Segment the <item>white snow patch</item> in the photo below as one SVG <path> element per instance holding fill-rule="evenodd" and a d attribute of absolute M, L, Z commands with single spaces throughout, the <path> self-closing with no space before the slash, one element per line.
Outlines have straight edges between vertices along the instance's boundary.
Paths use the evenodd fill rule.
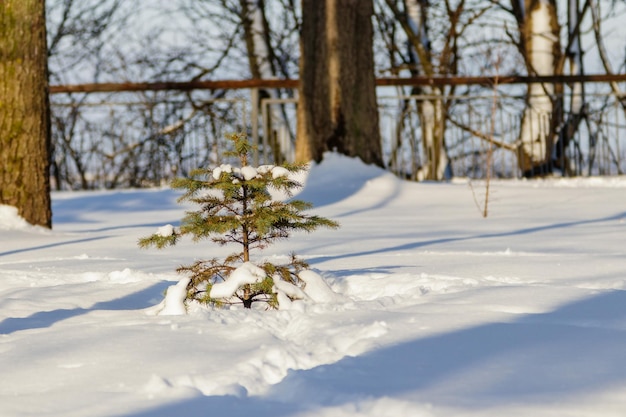
<path fill-rule="evenodd" d="M 229 164 L 223 164 L 218 167 L 212 169 L 212 176 L 215 180 L 219 180 L 219 177 L 220 179 L 222 173 L 229 173 L 229 174 L 233 172 L 233 167 Z"/>
<path fill-rule="evenodd" d="M 28 229 L 32 230 L 43 229 L 35 226 L 30 225 L 28 222 L 18 215 L 18 211 L 16 207 L 4 205 L 0 205 L 0 230 L 23 230 Z"/>
<path fill-rule="evenodd" d="M 274 278 L 274 290 L 280 295 L 285 295 L 293 299 L 304 299 L 308 298 L 307 294 L 301 289 L 293 284 L 283 280 L 278 277 Z"/>
<path fill-rule="evenodd" d="M 113 271 L 108 274 L 108 280 L 112 282 L 124 284 L 129 283 L 140 282 L 148 280 L 149 278 L 148 274 L 146 274 L 140 271 L 136 271 L 129 268 L 126 268 L 121 271 Z"/>
<path fill-rule="evenodd" d="M 185 304 L 185 300 L 187 296 L 187 287 L 190 281 L 190 278 L 183 278 L 176 284 L 168 287 L 164 300 L 156 306 L 146 310 L 146 313 L 150 315 L 160 315 L 164 316 L 173 315 L 183 315 L 187 314 L 187 309 Z"/>
<path fill-rule="evenodd" d="M 164 237 L 168 237 L 173 235 L 175 230 L 173 225 L 169 224 L 168 224 L 158 228 L 155 234 L 158 236 Z"/>
<path fill-rule="evenodd" d="M 272 177 L 275 179 L 282 177 L 288 177 L 290 173 L 286 168 L 279 166 L 274 166 L 271 171 L 272 173 Z"/>
<path fill-rule="evenodd" d="M 248 181 L 253 179 L 257 177 L 258 174 L 257 169 L 251 166 L 246 166 L 242 167 L 240 172 L 245 180 Z"/>
<path fill-rule="evenodd" d="M 257 167 L 257 172 L 262 175 L 272 171 L 272 169 L 276 166 L 274 165 L 268 164 L 266 165 L 261 165 Z"/>
<path fill-rule="evenodd" d="M 339 302 L 343 301 L 343 297 L 333 291 L 323 278 L 318 274 L 310 269 L 299 272 L 298 277 L 306 283 L 304 291 L 312 300 L 318 303 L 322 303 Z"/>
<path fill-rule="evenodd" d="M 250 262 L 245 262 L 233 271 L 224 282 L 214 284 L 211 288 L 210 297 L 215 299 L 232 297 L 239 288 L 246 284 L 253 284 L 261 281 L 265 278 L 266 274 L 264 270 Z"/>

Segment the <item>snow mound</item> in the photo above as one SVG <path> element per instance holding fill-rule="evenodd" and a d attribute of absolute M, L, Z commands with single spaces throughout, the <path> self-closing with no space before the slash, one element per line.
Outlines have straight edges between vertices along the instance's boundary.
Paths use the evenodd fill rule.
<path fill-rule="evenodd" d="M 266 275 L 265 271 L 261 268 L 249 262 L 246 262 L 232 272 L 229 276 L 226 281 L 214 284 L 211 289 L 210 294 L 210 298 L 228 298 L 233 296 L 240 287 L 246 284 L 253 284 L 261 281 Z"/>
<path fill-rule="evenodd" d="M 278 278 L 274 279 L 274 291 L 276 292 L 280 310 L 296 310 L 303 311 L 305 308 L 302 302 L 312 302 L 316 304 L 333 303 L 346 302 L 345 298 L 339 294 L 335 293 L 322 277 L 312 270 L 305 270 L 298 273 L 299 278 L 305 283 L 304 289 Z"/>
<path fill-rule="evenodd" d="M 112 271 L 106 275 L 105 281 L 106 280 L 112 283 L 125 284 L 129 283 L 144 282 L 148 282 L 161 280 L 166 277 L 164 275 L 147 273 L 129 268 L 125 268 L 120 271 L 118 270 Z"/>
<path fill-rule="evenodd" d="M 389 175 L 390 173 L 376 166 L 363 163 L 359 158 L 348 157 L 337 153 L 327 152 L 320 164 L 313 164 L 304 183 L 304 189 L 299 193 L 297 198 L 312 203 L 316 206 L 333 204 L 353 195 L 371 180 L 383 176 Z"/>
<path fill-rule="evenodd" d="M 274 285 L 273 290 L 277 295 L 278 304 L 280 309 L 293 309 L 293 304 L 292 299 L 299 300 L 303 300 L 309 298 L 307 294 L 300 288 L 292 284 L 277 277 L 274 281 Z"/>
<path fill-rule="evenodd" d="M 339 302 L 344 301 L 342 296 L 334 292 L 322 277 L 312 270 L 304 270 L 297 275 L 306 283 L 305 292 L 314 302 L 321 303 Z"/>
<path fill-rule="evenodd" d="M 187 287 L 190 281 L 190 278 L 185 278 L 180 280 L 177 284 L 168 287 L 164 300 L 158 305 L 147 310 L 147 314 L 152 315 L 184 315 L 188 312 L 185 305 L 185 301 L 187 294 Z"/>
<path fill-rule="evenodd" d="M 18 211 L 15 207 L 4 205 L 0 205 L 0 230 L 15 230 L 32 229 L 36 227 L 31 225 L 18 215 Z"/>

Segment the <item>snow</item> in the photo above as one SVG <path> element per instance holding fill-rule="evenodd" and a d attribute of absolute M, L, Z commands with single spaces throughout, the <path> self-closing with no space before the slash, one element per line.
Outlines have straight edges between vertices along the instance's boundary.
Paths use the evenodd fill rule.
<path fill-rule="evenodd" d="M 0 230 L 26 229 L 30 229 L 35 230 L 36 228 L 30 225 L 23 219 L 18 216 L 18 211 L 15 207 L 4 205 L 0 205 Z"/>
<path fill-rule="evenodd" d="M 250 262 L 245 262 L 231 273 L 225 281 L 216 283 L 211 287 L 210 296 L 212 298 L 231 298 L 239 288 L 247 284 L 253 284 L 261 281 L 265 278 L 266 274 L 264 270 Z"/>
<path fill-rule="evenodd" d="M 311 295 L 280 310 L 208 309 L 192 305 L 181 311 L 186 279 L 174 272 L 178 266 L 231 253 L 233 248 L 186 241 L 165 250 L 139 249 L 135 242 L 165 224 L 175 225 L 189 208 L 175 203 L 180 193 L 169 189 L 53 193 L 54 231 L 28 226 L 12 208 L 0 207 L 0 370 L 0 415 L 4 417 L 49 416 L 137 417 L 202 416 L 401 416 L 569 416 L 602 417 L 623 415 L 626 405 L 626 177 L 529 181 L 491 181 L 489 217 L 483 220 L 471 194 L 482 190 L 481 182 L 409 183 L 355 160 L 328 153 L 321 164 L 312 166 L 303 191 L 295 197 L 315 203 L 314 213 L 339 221 L 342 229 L 299 234 L 266 249 L 251 261 L 288 261 L 291 250 L 308 260 L 313 272 L 301 275 Z M 243 266 L 238 279 L 258 279 L 254 268 Z M 180 315 L 156 314 L 167 306 Z"/>
<path fill-rule="evenodd" d="M 274 166 L 271 171 L 272 173 L 272 177 L 275 179 L 283 177 L 287 177 L 290 173 L 289 172 L 286 168 L 278 166 Z"/>
<path fill-rule="evenodd" d="M 158 228 L 155 234 L 162 237 L 168 237 L 173 235 L 174 233 L 174 226 L 170 224 L 168 224 Z"/>
<path fill-rule="evenodd" d="M 248 181 L 254 179 L 258 174 L 258 173 L 256 168 L 251 166 L 246 166 L 241 168 L 241 173 L 245 180 Z"/>
<path fill-rule="evenodd" d="M 187 287 L 190 281 L 190 278 L 183 278 L 176 284 L 168 287 L 163 301 L 158 305 L 153 308 L 146 310 L 146 313 L 152 315 L 182 315 L 187 313 L 187 309 L 185 304 L 185 300 L 187 295 Z"/>
<path fill-rule="evenodd" d="M 324 303 L 336 301 L 345 301 L 339 295 L 332 290 L 319 274 L 310 270 L 303 270 L 297 276 L 306 283 L 305 290 L 306 294 L 314 301 L 320 303 Z"/>
<path fill-rule="evenodd" d="M 300 288 L 295 285 L 285 281 L 277 277 L 274 281 L 274 285 L 273 290 L 277 295 L 278 302 L 280 309 L 290 309 L 294 308 L 294 304 L 292 300 L 298 300 L 309 299 L 309 296 Z"/>
<path fill-rule="evenodd" d="M 233 167 L 229 164 L 223 164 L 218 167 L 214 168 L 212 171 L 212 176 L 215 180 L 219 180 L 220 177 L 222 173 L 232 173 L 233 171 Z"/>

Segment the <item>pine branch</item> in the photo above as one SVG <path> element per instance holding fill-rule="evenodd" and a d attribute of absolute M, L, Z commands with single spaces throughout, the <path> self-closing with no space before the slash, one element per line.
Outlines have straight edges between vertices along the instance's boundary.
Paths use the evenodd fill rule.
<path fill-rule="evenodd" d="M 152 235 L 145 238 L 139 238 L 138 243 L 139 247 L 144 248 L 154 246 L 158 249 L 164 248 L 168 246 L 174 246 L 177 242 L 179 238 L 179 235 L 175 233 L 169 236 L 163 236 L 156 233 Z"/>

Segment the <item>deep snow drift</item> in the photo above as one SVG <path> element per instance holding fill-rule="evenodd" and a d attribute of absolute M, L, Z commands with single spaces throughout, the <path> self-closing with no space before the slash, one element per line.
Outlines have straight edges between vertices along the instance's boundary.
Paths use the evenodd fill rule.
<path fill-rule="evenodd" d="M 176 193 L 168 189 L 53 194 L 54 231 L 27 226 L 10 207 L 0 207 L 0 410 L 0 416 L 124 416 L 377 416 L 622 416 L 626 406 L 626 178 L 493 182 L 488 219 L 481 218 L 467 183 L 431 184 L 402 182 L 387 173 L 351 159 L 329 154 L 325 162 L 314 167 L 299 198 L 315 203 L 315 213 L 341 222 L 341 229 L 300 234 L 269 248 L 261 255 L 278 260 L 293 251 L 304 257 L 337 294 L 299 303 L 298 308 L 279 311 L 209 310 L 193 307 L 188 315 L 156 315 L 165 290 L 182 279 L 173 271 L 178 265 L 231 252 L 227 249 L 184 241 L 166 250 L 140 250 L 135 242 L 168 224 L 176 225 L 185 210 L 176 204 Z M 474 193 L 482 193 L 481 183 L 474 183 Z"/>

